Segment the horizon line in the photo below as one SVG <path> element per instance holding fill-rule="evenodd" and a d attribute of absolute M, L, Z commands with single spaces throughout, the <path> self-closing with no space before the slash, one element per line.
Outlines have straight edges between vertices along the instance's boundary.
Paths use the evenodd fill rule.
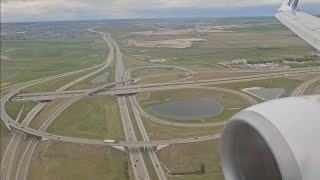
<path fill-rule="evenodd" d="M 5 24 L 24 23 L 34 23 L 53 22 L 61 22 L 80 21 L 101 21 L 124 20 L 155 20 L 174 19 L 227 19 L 246 18 L 276 18 L 272 15 L 268 16 L 226 16 L 208 17 L 168 17 L 150 18 L 146 17 L 140 18 L 120 18 L 102 19 L 77 19 L 71 20 L 73 19 L 65 20 L 59 20 L 35 21 L 25 21 L 7 22 L 0 22 L 0 24 Z M 316 16 L 318 16 L 317 14 Z"/>

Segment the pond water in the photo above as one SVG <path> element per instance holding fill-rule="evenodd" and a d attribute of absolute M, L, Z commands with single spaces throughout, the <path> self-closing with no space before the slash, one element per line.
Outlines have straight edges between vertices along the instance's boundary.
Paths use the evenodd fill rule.
<path fill-rule="evenodd" d="M 243 89 L 243 91 L 247 92 L 262 99 L 267 101 L 270 100 L 276 99 L 280 97 L 285 91 L 284 89 L 280 88 L 266 88 L 258 87 L 255 87 L 251 88 Z"/>
<path fill-rule="evenodd" d="M 10 60 L 10 58 L 6 56 L 2 55 L 0 57 L 1 60 Z"/>
<path fill-rule="evenodd" d="M 150 110 L 161 117 L 166 118 L 178 120 L 205 120 L 219 115 L 223 112 L 224 108 L 224 106 L 220 103 L 216 101 L 204 99 L 181 99 L 158 104 L 152 105 L 149 107 L 149 111 Z"/>
<path fill-rule="evenodd" d="M 107 82 L 108 82 L 110 74 L 109 72 L 106 72 L 96 77 L 90 81 L 92 84 L 100 83 Z"/>

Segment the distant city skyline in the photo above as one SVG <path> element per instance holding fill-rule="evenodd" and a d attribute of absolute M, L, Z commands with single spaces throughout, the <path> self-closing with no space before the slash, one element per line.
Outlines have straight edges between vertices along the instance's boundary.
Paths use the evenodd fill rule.
<path fill-rule="evenodd" d="M 146 2 L 142 0 L 93 0 L 89 2 L 85 0 L 56 0 L 52 1 L 48 0 L 1 0 L 1 22 L 26 22 L 49 21 L 82 20 L 111 19 L 133 19 L 156 18 L 203 18 L 226 17 L 244 17 L 267 16 L 272 16 L 283 0 L 261 0 L 257 2 L 254 0 L 228 0 L 227 2 L 222 0 L 149 0 Z M 320 14 L 320 2 L 317 0 L 300 0 L 299 8 L 308 13 L 313 14 Z"/>

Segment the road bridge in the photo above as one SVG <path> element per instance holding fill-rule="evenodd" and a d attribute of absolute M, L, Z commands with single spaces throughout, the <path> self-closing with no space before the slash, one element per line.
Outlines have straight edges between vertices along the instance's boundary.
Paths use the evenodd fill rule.
<path fill-rule="evenodd" d="M 302 74 L 315 74 L 320 72 L 319 68 L 318 68 L 296 71 L 281 72 L 277 73 L 248 76 L 228 78 L 223 78 L 207 80 L 196 81 L 192 81 L 169 83 L 146 84 L 144 85 L 136 85 L 116 86 L 105 91 L 102 91 L 98 93 L 117 95 L 119 94 L 121 95 L 133 93 L 139 93 L 145 91 L 149 91 L 164 90 L 173 89 L 186 88 L 194 86 L 202 86 L 220 84 L 233 83 L 250 81 L 270 79 L 271 78 L 278 78 L 290 76 L 294 76 Z M 88 90 L 77 90 L 75 91 L 52 92 L 40 93 L 18 94 L 11 100 L 32 100 L 36 101 L 44 99 L 48 100 L 52 100 L 58 98 L 67 97 L 71 97 L 76 96 Z M 131 82 L 129 80 L 125 82 Z"/>

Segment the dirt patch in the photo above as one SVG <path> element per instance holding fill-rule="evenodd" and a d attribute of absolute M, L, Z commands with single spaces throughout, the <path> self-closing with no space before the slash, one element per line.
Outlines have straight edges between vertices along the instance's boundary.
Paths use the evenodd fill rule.
<path fill-rule="evenodd" d="M 148 41 L 130 40 L 128 44 L 140 47 L 147 47 L 168 48 L 187 48 L 192 46 L 193 42 L 204 42 L 208 40 L 197 38 L 188 38 L 186 39 L 181 39 L 163 40 Z"/>

